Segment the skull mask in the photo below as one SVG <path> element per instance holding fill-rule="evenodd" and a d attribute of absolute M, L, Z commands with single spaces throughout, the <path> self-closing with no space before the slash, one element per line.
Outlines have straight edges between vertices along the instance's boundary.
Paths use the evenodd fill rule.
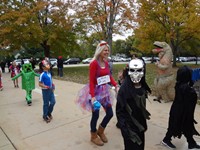
<path fill-rule="evenodd" d="M 130 61 L 129 64 L 129 69 L 128 74 L 130 77 L 133 83 L 139 83 L 141 79 L 144 75 L 144 64 L 142 60 L 138 59 L 134 59 Z"/>

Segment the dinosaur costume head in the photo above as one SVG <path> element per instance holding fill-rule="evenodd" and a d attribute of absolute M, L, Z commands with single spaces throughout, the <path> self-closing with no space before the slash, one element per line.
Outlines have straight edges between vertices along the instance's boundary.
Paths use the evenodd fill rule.
<path fill-rule="evenodd" d="M 22 67 L 22 69 L 24 72 L 25 73 L 32 72 L 33 71 L 32 66 L 29 62 L 28 64 L 24 64 Z"/>
<path fill-rule="evenodd" d="M 162 51 L 163 51 L 164 48 L 168 46 L 169 45 L 165 42 L 162 42 L 156 41 L 152 44 L 157 48 L 153 49 L 153 52 L 158 53 Z"/>
<path fill-rule="evenodd" d="M 173 54 L 172 53 L 171 47 L 165 42 L 155 41 L 153 44 L 156 48 L 152 50 L 153 53 L 158 54 L 160 60 L 164 55 L 166 56 L 170 59 L 172 59 Z"/>

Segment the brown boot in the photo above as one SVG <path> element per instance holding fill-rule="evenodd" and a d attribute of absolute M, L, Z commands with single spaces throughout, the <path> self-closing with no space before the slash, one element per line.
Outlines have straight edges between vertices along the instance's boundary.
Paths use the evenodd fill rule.
<path fill-rule="evenodd" d="M 104 133 L 105 128 L 104 128 L 100 125 L 98 129 L 97 133 L 103 142 L 106 143 L 108 142 L 108 140 Z"/>
<path fill-rule="evenodd" d="M 97 136 L 97 132 L 91 132 L 91 142 L 92 142 L 97 145 L 99 146 L 103 146 L 104 144 L 101 139 Z"/>

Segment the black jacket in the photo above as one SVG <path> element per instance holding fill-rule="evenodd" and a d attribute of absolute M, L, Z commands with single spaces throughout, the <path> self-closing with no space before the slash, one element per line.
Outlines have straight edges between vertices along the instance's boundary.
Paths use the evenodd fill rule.
<path fill-rule="evenodd" d="M 169 123 L 171 132 L 174 137 L 176 137 L 180 138 L 182 134 L 191 135 L 199 135 L 194 126 L 194 123 L 198 123 L 194 120 L 194 114 L 195 108 L 197 101 L 197 95 L 195 91 L 191 85 L 191 71 L 188 67 L 184 66 L 177 71 L 177 81 L 175 87 L 175 98 L 171 107 L 170 112 Z"/>
<path fill-rule="evenodd" d="M 136 142 L 139 144 L 142 142 L 138 135 L 136 134 L 147 131 L 147 126 L 146 119 L 149 119 L 150 114 L 146 109 L 146 91 L 144 87 L 138 88 L 137 90 L 134 86 L 134 85 L 129 76 L 126 76 L 126 77 L 118 92 L 117 98 L 116 113 L 119 125 L 120 125 L 121 130 L 123 130 L 122 132 L 126 133 L 127 137 Z"/>

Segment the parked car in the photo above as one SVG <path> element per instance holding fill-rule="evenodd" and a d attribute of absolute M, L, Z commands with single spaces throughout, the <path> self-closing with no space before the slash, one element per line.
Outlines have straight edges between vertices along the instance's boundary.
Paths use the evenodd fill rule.
<path fill-rule="evenodd" d="M 87 64 L 91 62 L 92 58 L 87 58 L 83 60 L 82 61 L 83 64 Z"/>
<path fill-rule="evenodd" d="M 21 65 L 22 63 L 22 59 L 17 59 L 13 61 L 17 62 L 16 63 L 16 65 Z M 29 63 L 30 63 L 29 59 L 23 59 L 24 63 L 24 64 Z"/>
<path fill-rule="evenodd" d="M 21 59 L 18 59 L 14 60 L 16 63 L 16 65 L 21 65 Z"/>
<path fill-rule="evenodd" d="M 57 64 L 57 59 L 55 58 L 50 58 L 49 60 L 52 66 L 56 66 Z"/>
<path fill-rule="evenodd" d="M 77 64 L 81 62 L 80 58 L 69 58 L 69 59 L 63 62 L 63 64 Z"/>
<path fill-rule="evenodd" d="M 24 63 L 24 64 L 29 63 L 30 63 L 29 59 L 23 59 Z"/>

